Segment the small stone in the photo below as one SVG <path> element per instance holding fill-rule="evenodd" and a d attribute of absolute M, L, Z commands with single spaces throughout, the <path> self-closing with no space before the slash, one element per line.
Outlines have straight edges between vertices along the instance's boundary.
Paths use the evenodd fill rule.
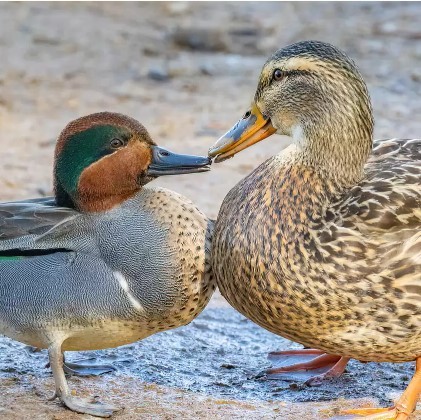
<path fill-rule="evenodd" d="M 212 76 L 214 73 L 213 69 L 208 65 L 206 64 L 202 64 L 199 69 L 200 69 L 201 74 L 209 76 Z"/>
<path fill-rule="evenodd" d="M 170 77 L 167 71 L 161 68 L 151 68 L 148 72 L 147 77 L 150 79 L 157 81 L 167 81 Z"/>
<path fill-rule="evenodd" d="M 147 45 L 142 48 L 142 52 L 147 56 L 151 56 L 151 57 L 155 56 L 159 56 L 160 55 L 160 51 L 154 46 L 151 46 Z"/>
<path fill-rule="evenodd" d="M 230 369 L 235 369 L 236 367 L 235 365 L 224 363 L 225 364 L 221 364 L 221 368 Z"/>
<path fill-rule="evenodd" d="M 38 187 L 37 189 L 36 187 L 37 194 L 41 196 L 42 197 L 46 197 L 50 195 L 51 195 L 51 191 L 48 190 L 42 187 Z"/>
<path fill-rule="evenodd" d="M 211 51 L 227 51 L 227 46 L 222 32 L 218 30 L 195 28 L 180 28 L 175 30 L 172 36 L 175 43 L 179 46 L 188 48 L 192 50 Z"/>

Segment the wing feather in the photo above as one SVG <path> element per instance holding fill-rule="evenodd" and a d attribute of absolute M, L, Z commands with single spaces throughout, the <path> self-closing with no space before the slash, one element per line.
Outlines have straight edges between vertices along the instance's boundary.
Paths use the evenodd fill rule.
<path fill-rule="evenodd" d="M 46 248 L 40 239 L 41 238 L 45 239 L 46 235 L 53 236 L 58 236 L 61 231 L 65 231 L 81 214 L 73 209 L 62 207 L 56 207 L 54 197 L 4 203 L 0 203 L 0 251 L 4 251 L 12 249 Z M 38 247 L 36 241 L 41 244 Z"/>

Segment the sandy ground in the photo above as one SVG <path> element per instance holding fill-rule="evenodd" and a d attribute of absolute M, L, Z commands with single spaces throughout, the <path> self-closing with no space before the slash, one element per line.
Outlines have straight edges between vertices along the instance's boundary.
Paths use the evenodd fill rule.
<path fill-rule="evenodd" d="M 376 137 L 419 137 L 421 130 L 421 3 L 188 3 L 0 3 L 0 157 L 0 200 L 5 201 L 51 194 L 52 153 L 57 135 L 68 121 L 84 114 L 105 110 L 122 112 L 141 120 L 159 144 L 180 152 L 205 154 L 210 145 L 240 117 L 250 102 L 261 66 L 268 55 L 284 45 L 303 39 L 317 39 L 334 43 L 346 51 L 357 61 L 369 85 L 376 117 Z M 405 387 L 414 369 L 411 364 L 361 364 L 353 361 L 341 379 L 317 388 L 308 388 L 296 380 L 262 381 L 254 378 L 259 371 L 270 365 L 266 358 L 267 351 L 296 346 L 257 327 L 230 308 L 218 294 L 201 316 L 187 327 L 154 336 L 131 346 L 95 353 L 95 357 L 114 362 L 119 371 L 99 378 L 70 378 L 71 386 L 81 395 L 96 395 L 125 409 L 115 416 L 119 419 L 233 418 L 328 419 L 338 415 L 341 408 L 377 404 L 388 405 Z M 45 352 L 31 353 L 22 345 L 0 337 L 0 419 L 76 419 L 89 418 L 66 411 L 57 401 L 47 402 L 54 388 Z M 191 198 L 211 217 L 215 217 L 222 199 L 231 187 L 261 162 L 288 144 L 288 138 L 274 137 L 213 168 L 210 173 L 161 179 L 155 183 L 175 190 Z M 419 410 L 412 418 L 421 418 Z"/>

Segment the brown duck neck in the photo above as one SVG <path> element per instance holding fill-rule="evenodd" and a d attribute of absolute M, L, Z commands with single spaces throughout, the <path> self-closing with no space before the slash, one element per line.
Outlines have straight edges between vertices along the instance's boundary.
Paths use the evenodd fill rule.
<path fill-rule="evenodd" d="M 330 179 L 332 183 L 336 185 L 338 190 L 347 189 L 359 183 L 363 177 L 365 164 L 372 149 L 372 125 L 361 128 L 340 122 L 337 126 L 318 128 L 313 126 L 305 127 L 301 132 L 301 137 L 295 140 L 299 145 L 299 151 L 297 155 L 297 161 L 314 169 L 319 172 L 322 177 L 326 177 Z"/>

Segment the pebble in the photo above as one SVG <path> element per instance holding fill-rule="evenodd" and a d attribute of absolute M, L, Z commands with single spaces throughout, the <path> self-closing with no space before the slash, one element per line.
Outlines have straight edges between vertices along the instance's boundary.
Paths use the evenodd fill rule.
<path fill-rule="evenodd" d="M 152 68 L 148 70 L 147 76 L 148 78 L 157 81 L 165 81 L 169 80 L 170 76 L 167 70 L 160 68 Z"/>
<path fill-rule="evenodd" d="M 211 51 L 227 51 L 227 45 L 224 39 L 223 33 L 218 29 L 213 30 L 211 29 L 189 28 L 178 28 L 173 32 L 172 37 L 175 44 L 181 47 L 186 47 L 192 50 Z"/>

